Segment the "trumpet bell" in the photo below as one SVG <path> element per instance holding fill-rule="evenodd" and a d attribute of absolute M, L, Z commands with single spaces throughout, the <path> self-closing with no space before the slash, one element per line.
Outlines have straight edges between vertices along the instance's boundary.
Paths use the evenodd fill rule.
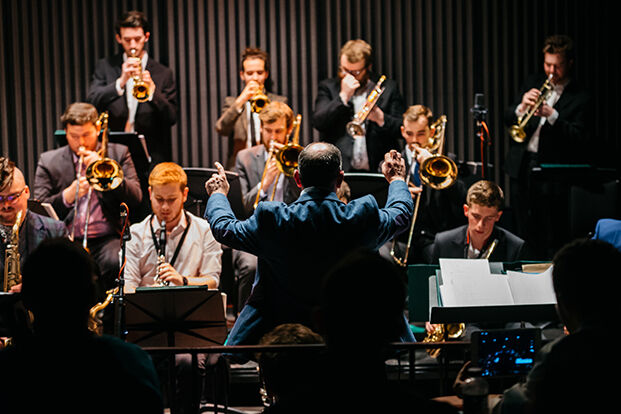
<path fill-rule="evenodd" d="M 124 174 L 119 164 L 115 160 L 108 158 L 103 158 L 90 164 L 86 171 L 86 178 L 95 191 L 107 191 L 115 189 L 123 182 Z"/>
<path fill-rule="evenodd" d="M 149 89 L 145 82 L 141 81 L 135 83 L 132 92 L 133 97 L 140 102 L 146 102 L 149 98 Z"/>
<path fill-rule="evenodd" d="M 352 137 L 361 136 L 365 135 L 365 131 L 362 123 L 361 123 L 354 121 L 350 121 L 346 126 L 347 133 Z"/>
<path fill-rule="evenodd" d="M 441 155 L 435 155 L 425 160 L 422 164 L 419 172 L 421 181 L 428 186 L 434 189 L 441 190 L 449 187 L 455 183 L 458 173 L 457 167 L 454 161 L 448 157 Z"/>
<path fill-rule="evenodd" d="M 523 143 L 526 137 L 526 134 L 523 128 L 518 125 L 512 125 L 510 128 L 509 132 L 513 140 L 519 143 Z"/>
<path fill-rule="evenodd" d="M 251 105 L 251 110 L 256 113 L 260 113 L 263 108 L 268 104 L 270 103 L 270 99 L 266 95 L 262 93 L 258 93 L 252 97 L 250 101 Z"/>

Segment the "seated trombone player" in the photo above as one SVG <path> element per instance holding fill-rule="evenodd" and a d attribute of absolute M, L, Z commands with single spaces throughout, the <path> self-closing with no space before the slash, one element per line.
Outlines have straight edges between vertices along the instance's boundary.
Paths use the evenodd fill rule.
<path fill-rule="evenodd" d="M 418 208 L 412 223 L 411 235 L 407 232 L 401 234 L 396 240 L 386 244 L 379 250 L 383 257 L 392 256 L 397 261 L 403 264 L 428 263 L 431 259 L 431 247 L 436 233 L 450 229 L 465 223 L 462 207 L 465 200 L 466 190 L 465 185 L 458 175 L 453 154 L 448 157 L 441 155 L 444 136 L 444 128 L 442 121 L 446 119 L 440 116 L 434 123 L 432 110 L 423 105 L 412 105 L 403 113 L 403 123 L 401 127 L 401 134 L 407 144 L 401 154 L 405 161 L 409 173 L 408 188 Z M 421 172 L 420 165 L 435 160 L 448 169 L 449 174 L 446 179 L 431 177 L 426 182 L 422 180 L 427 172 Z"/>
<path fill-rule="evenodd" d="M 34 195 L 36 199 L 51 204 L 60 219 L 64 221 L 74 240 L 83 242 L 83 246 L 88 249 L 98 266 L 98 296 L 102 296 L 105 291 L 113 287 L 119 272 L 120 229 L 120 205 L 122 201 L 129 206 L 130 210 L 138 205 L 142 197 L 142 193 L 136 171 L 128 148 L 124 145 L 107 142 L 107 129 L 98 124 L 99 114 L 92 104 L 77 102 L 69 105 L 61 117 L 67 140 L 67 145 L 42 153 L 39 159 L 35 174 Z M 123 176 L 122 180 L 115 179 L 110 186 L 103 188 L 98 183 L 107 184 L 107 179 L 98 182 L 99 170 L 91 170 L 92 176 L 87 177 L 87 171 L 97 161 L 101 161 L 103 170 L 114 170 L 116 178 Z M 98 135 L 103 128 L 102 141 L 98 141 Z"/>
<path fill-rule="evenodd" d="M 293 132 L 294 117 L 293 112 L 289 106 L 281 102 L 271 102 L 260 113 L 262 144 L 240 151 L 237 156 L 235 164 L 235 170 L 239 175 L 243 203 L 247 214 L 251 215 L 259 201 L 281 201 L 288 204 L 296 200 L 300 196 L 300 190 L 292 176 L 288 176 L 280 172 L 278 162 L 275 156 L 287 143 L 288 136 Z M 256 256 L 242 251 L 233 250 L 232 254 L 235 277 L 238 287 L 238 312 L 250 294 L 256 272 L 257 260 Z"/>
<path fill-rule="evenodd" d="M 155 166 L 149 177 L 149 197 L 153 213 L 139 223 L 130 226 L 131 238 L 126 245 L 126 265 L 124 273 L 126 293 L 133 293 L 138 286 L 162 286 L 205 285 L 212 289 L 218 289 L 222 251 L 220 244 L 216 242 L 205 219 L 197 217 L 183 208 L 188 192 L 186 172 L 178 165 L 171 162 L 164 162 Z"/>

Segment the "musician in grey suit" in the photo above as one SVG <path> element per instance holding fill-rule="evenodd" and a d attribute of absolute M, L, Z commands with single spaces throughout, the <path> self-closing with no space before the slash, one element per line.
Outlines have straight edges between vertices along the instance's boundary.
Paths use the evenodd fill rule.
<path fill-rule="evenodd" d="M 171 127 L 177 122 L 177 90 L 172 71 L 168 68 L 155 60 L 147 53 L 146 48 L 150 37 L 149 24 L 144 14 L 137 10 L 124 13 L 116 24 L 116 41 L 123 48 L 123 53 L 101 59 L 97 63 L 88 92 L 88 99 L 100 112 L 109 111 L 109 126 L 111 131 L 136 132 L 145 136 L 149 154 L 152 159 L 152 165 L 165 161 L 172 161 Z M 142 80 L 148 88 L 146 101 L 140 103 L 132 94 L 135 79 Z M 141 171 L 146 179 L 148 171 Z M 135 58 L 130 52 L 135 49 Z"/>
<path fill-rule="evenodd" d="M 271 102 L 260 113 L 262 144 L 240 151 L 236 157 L 235 170 L 239 175 L 243 203 L 248 216 L 254 211 L 254 204 L 258 201 L 282 201 L 288 204 L 296 200 L 300 194 L 300 189 L 292 178 L 279 173 L 277 162 L 274 157 L 268 160 L 270 146 L 273 146 L 275 151 L 283 147 L 287 140 L 287 136 L 291 133 L 293 125 L 293 111 L 283 102 Z M 238 308 L 241 309 L 251 292 L 257 265 L 257 257 L 249 253 L 233 250 L 233 263 L 235 275 L 238 286 Z"/>
<path fill-rule="evenodd" d="M 96 123 L 99 114 L 92 104 L 78 102 L 69 105 L 61 118 L 66 134 L 68 144 L 59 148 L 42 153 L 37 166 L 35 176 L 34 197 L 42 202 L 48 202 L 53 206 L 59 218 L 65 222 L 76 240 L 83 241 L 86 232 L 87 246 L 99 266 L 99 287 L 104 291 L 112 287 L 119 271 L 119 258 L 121 222 L 120 217 L 120 204 L 125 201 L 131 212 L 142 200 L 142 193 L 136 171 L 128 149 L 125 145 L 109 143 L 107 147 L 107 157 L 118 163 L 124 174 L 124 179 L 117 188 L 107 191 L 98 191 L 92 190 L 85 176 L 87 166 L 100 158 L 101 142 L 97 141 L 100 128 Z"/>
<path fill-rule="evenodd" d="M 242 150 L 261 143 L 260 124 L 258 113 L 261 109 L 261 105 L 266 103 L 265 99 L 253 109 L 252 101 L 260 95 L 266 96 L 269 101 L 275 101 L 287 103 L 287 98 L 268 91 L 271 80 L 269 79 L 270 71 L 269 54 L 261 49 L 249 47 L 245 49 L 241 57 L 239 77 L 242 81 L 244 88 L 238 97 L 230 96 L 225 98 L 221 116 L 216 123 L 216 130 L 218 134 L 229 138 L 229 157 L 226 165 L 226 169 L 231 169 L 235 163 L 236 155 Z"/>

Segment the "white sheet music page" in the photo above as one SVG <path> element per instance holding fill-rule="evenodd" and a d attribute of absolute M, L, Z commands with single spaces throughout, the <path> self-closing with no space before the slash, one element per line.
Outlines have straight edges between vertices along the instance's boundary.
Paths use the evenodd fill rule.
<path fill-rule="evenodd" d="M 442 298 L 443 306 L 475 306 L 508 305 L 513 304 L 513 298 L 505 275 L 493 275 L 490 271 L 488 260 L 484 259 L 439 259 L 440 264 L 442 283 L 439 288 Z"/>
<path fill-rule="evenodd" d="M 512 271 L 507 271 L 508 282 L 512 293 L 515 304 L 555 304 L 556 300 L 552 280 L 552 265 L 546 271 L 537 274 Z"/>

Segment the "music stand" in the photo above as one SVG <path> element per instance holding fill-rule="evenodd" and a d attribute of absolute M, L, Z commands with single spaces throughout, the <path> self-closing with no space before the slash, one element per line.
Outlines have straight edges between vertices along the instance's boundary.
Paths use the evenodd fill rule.
<path fill-rule="evenodd" d="M 351 200 L 359 198 L 365 195 L 370 194 L 374 196 L 380 208 L 383 208 L 387 199 L 389 185 L 383 174 L 377 173 L 356 173 L 350 172 L 345 174 L 344 181 L 349 185 L 351 192 Z"/>
<path fill-rule="evenodd" d="M 202 217 L 208 198 L 204 183 L 215 173 L 217 173 L 217 169 L 213 168 L 208 168 L 188 167 L 184 169 L 188 178 L 188 185 L 189 191 L 186 206 L 196 205 L 196 215 Z M 225 174 L 230 185 L 230 189 L 228 195 L 228 199 L 236 218 L 243 220 L 248 217 L 243 204 L 239 176 L 236 172 L 226 171 Z"/>
<path fill-rule="evenodd" d="M 126 294 L 125 299 L 126 305 L 125 324 L 127 332 L 126 341 L 145 347 L 204 347 L 223 344 L 227 335 L 227 329 L 221 292 L 217 290 L 210 290 L 205 286 L 177 286 L 171 287 L 137 288 L 135 294 Z"/>
<path fill-rule="evenodd" d="M 30 198 L 27 203 L 28 210 L 43 216 L 49 217 L 59 221 L 59 218 L 55 211 L 53 207 L 50 203 L 44 203 L 36 199 Z"/>

